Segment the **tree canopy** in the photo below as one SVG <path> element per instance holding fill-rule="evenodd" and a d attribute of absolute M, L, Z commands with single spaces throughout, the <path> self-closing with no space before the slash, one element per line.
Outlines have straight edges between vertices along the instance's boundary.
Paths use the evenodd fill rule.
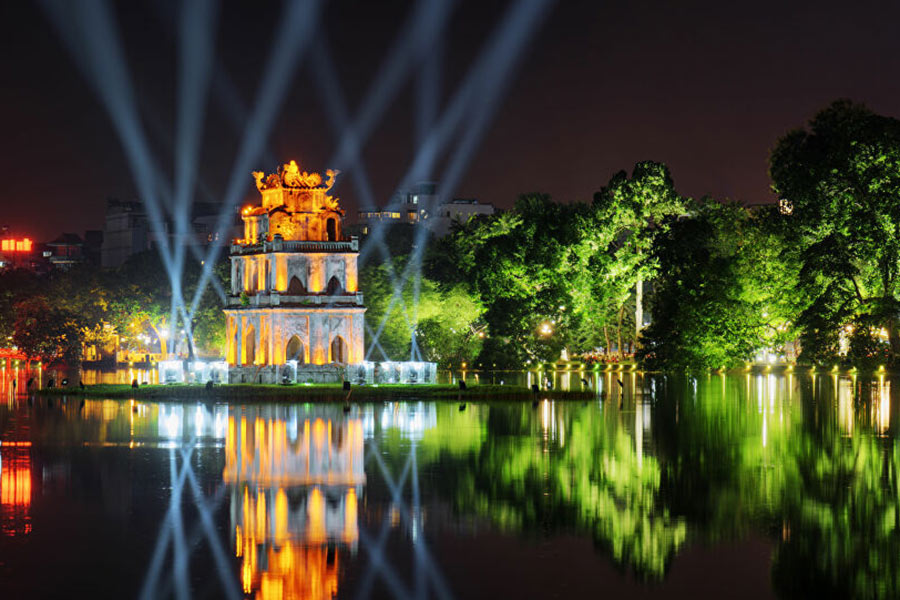
<path fill-rule="evenodd" d="M 842 339 L 848 339 L 851 358 L 896 361 L 900 348 L 897 320 L 900 309 L 900 183 L 900 121 L 874 113 L 860 105 L 842 99 L 818 113 L 805 129 L 794 130 L 779 140 L 769 160 L 773 188 L 790 210 L 784 217 L 784 229 L 791 243 L 799 249 L 801 268 L 795 292 L 806 297 L 807 303 L 798 317 L 804 358 L 817 362 L 831 361 L 848 350 L 842 347 Z"/>

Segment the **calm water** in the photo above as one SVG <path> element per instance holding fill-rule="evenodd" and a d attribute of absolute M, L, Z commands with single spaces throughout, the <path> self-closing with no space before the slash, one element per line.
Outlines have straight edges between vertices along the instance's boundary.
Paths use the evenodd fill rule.
<path fill-rule="evenodd" d="M 897 386 L 889 380 L 756 375 L 665 380 L 626 375 L 624 391 L 586 402 L 521 404 L 389 403 L 353 406 L 350 412 L 326 405 L 215 405 L 121 401 L 35 400 L 7 395 L 0 407 L 0 597 L 186 598 L 477 597 L 896 597 L 900 591 L 900 508 Z"/>

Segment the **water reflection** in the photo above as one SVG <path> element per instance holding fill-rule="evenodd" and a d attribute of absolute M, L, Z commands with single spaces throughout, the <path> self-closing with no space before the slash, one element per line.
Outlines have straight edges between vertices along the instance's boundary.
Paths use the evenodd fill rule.
<path fill-rule="evenodd" d="M 897 390 L 891 379 L 800 373 L 747 373 L 734 377 L 713 374 L 692 378 L 645 378 L 639 373 L 598 373 L 589 383 L 600 391 L 593 401 L 477 404 L 405 402 L 353 406 L 348 413 L 331 405 L 236 405 L 15 397 L 0 405 L 0 536 L 35 557 L 60 545 L 67 554 L 82 552 L 83 541 L 98 536 L 90 554 L 110 565 L 125 565 L 123 554 L 133 555 L 139 572 L 111 576 L 126 596 L 181 596 L 285 598 L 472 596 L 485 593 L 474 579 L 459 576 L 461 561 L 497 562 L 482 540 L 515 539 L 523 558 L 520 580 L 505 582 L 511 595 L 545 595 L 559 590 L 540 587 L 535 576 L 546 557 L 532 540 L 587 539 L 593 543 L 592 560 L 617 567 L 617 582 L 632 589 L 666 590 L 674 572 L 689 578 L 688 559 L 701 550 L 763 538 L 771 555 L 766 578 L 773 591 L 788 596 L 886 597 L 900 595 L 900 447 L 896 438 Z M 60 511 L 70 515 L 65 527 L 79 531 L 71 539 L 46 533 Z M 0 565 L 17 557 L 0 543 Z M 450 538 L 467 556 L 447 550 Z M 747 574 L 736 569 L 732 585 Z"/>
<path fill-rule="evenodd" d="M 228 417 L 223 481 L 231 487 L 231 515 L 235 555 L 241 559 L 241 577 L 243 592 L 260 599 L 279 598 L 332 598 L 338 591 L 339 554 L 343 548 L 355 553 L 358 540 L 358 499 L 366 480 L 363 459 L 363 427 L 360 418 L 332 419 L 326 414 L 315 416 L 297 408 L 240 408 Z"/>
<path fill-rule="evenodd" d="M 32 474 L 29 448 L 21 446 L 11 446 L 7 444 L 0 451 L 0 536 L 18 536 L 30 534 L 32 527 L 31 523 L 30 508 L 32 497 Z"/>

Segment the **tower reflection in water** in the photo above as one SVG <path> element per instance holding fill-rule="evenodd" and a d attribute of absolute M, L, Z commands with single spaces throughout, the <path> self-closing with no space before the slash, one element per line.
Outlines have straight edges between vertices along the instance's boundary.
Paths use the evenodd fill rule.
<path fill-rule="evenodd" d="M 358 541 L 358 501 L 365 485 L 363 427 L 361 420 L 352 418 L 338 420 L 305 412 L 301 419 L 296 409 L 260 408 L 247 407 L 229 415 L 226 436 L 224 480 L 231 492 L 231 518 L 235 556 L 241 558 L 241 580 L 245 594 L 255 594 L 255 598 L 332 598 L 337 592 L 340 551 L 356 552 Z"/>

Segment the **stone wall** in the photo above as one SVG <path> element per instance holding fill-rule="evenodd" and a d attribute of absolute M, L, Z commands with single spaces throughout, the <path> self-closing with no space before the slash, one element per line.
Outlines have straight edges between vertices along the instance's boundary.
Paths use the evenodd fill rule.
<path fill-rule="evenodd" d="M 289 364 L 282 365 L 250 366 L 232 366 L 228 368 L 228 383 L 237 383 L 270 384 L 283 383 L 286 376 L 289 383 L 339 383 L 344 380 L 345 365 L 298 365 L 295 373 L 293 365 Z"/>

